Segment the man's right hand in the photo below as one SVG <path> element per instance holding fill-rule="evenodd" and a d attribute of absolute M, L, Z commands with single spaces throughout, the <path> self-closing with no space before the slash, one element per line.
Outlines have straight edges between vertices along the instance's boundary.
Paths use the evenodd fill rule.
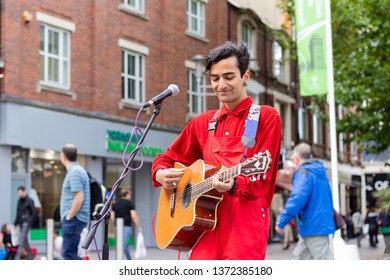
<path fill-rule="evenodd" d="M 185 168 L 170 168 L 166 169 L 161 169 L 157 170 L 155 177 L 156 177 L 156 181 L 158 181 L 164 188 L 169 189 L 173 189 L 177 187 L 177 185 L 184 173 Z"/>

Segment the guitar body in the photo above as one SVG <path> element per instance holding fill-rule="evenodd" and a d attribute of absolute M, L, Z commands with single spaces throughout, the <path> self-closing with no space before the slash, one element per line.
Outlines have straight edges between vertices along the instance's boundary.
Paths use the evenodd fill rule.
<path fill-rule="evenodd" d="M 215 229 L 217 221 L 217 212 L 219 203 L 222 201 L 223 195 L 213 188 L 212 182 L 214 177 L 218 175 L 218 180 L 225 182 L 239 175 L 250 176 L 250 181 L 261 180 L 260 174 L 264 174 L 269 170 L 272 160 L 268 150 L 264 153 L 260 153 L 242 163 L 229 168 L 225 168 L 219 172 L 221 165 L 207 163 L 202 160 L 195 161 L 191 166 L 187 167 L 179 163 L 174 164 L 174 168 L 184 168 L 184 173 L 177 185 L 176 189 L 167 189 L 161 187 L 159 202 L 157 213 L 156 232 L 156 241 L 159 248 L 163 249 L 167 248 L 181 252 L 189 252 L 205 232 Z"/>
<path fill-rule="evenodd" d="M 192 190 L 193 185 L 200 183 L 218 171 L 221 166 L 211 165 L 206 163 L 202 160 L 198 160 L 188 167 L 178 163 L 173 164 L 175 168 L 185 168 L 185 172 L 178 184 L 176 190 L 167 190 L 162 186 L 159 201 L 159 205 L 157 213 L 156 232 L 156 241 L 159 248 L 164 249 L 170 249 L 182 252 L 186 252 L 190 251 L 204 233 L 215 228 L 217 220 L 217 210 L 219 202 L 222 200 L 222 194 L 213 189 L 198 197 L 192 198 L 190 194 Z"/>

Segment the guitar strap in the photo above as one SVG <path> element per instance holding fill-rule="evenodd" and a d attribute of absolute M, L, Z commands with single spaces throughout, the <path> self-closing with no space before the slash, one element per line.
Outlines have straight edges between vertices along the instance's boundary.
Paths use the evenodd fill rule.
<path fill-rule="evenodd" d="M 245 122 L 245 129 L 244 134 L 242 137 L 242 141 L 243 145 L 247 148 L 253 148 L 256 142 L 256 134 L 259 121 L 260 117 L 260 110 L 261 106 L 253 104 L 252 104 L 250 108 L 250 110 Z"/>
<path fill-rule="evenodd" d="M 256 140 L 256 136 L 257 128 L 259 123 L 260 115 L 260 110 L 261 106 L 259 105 L 252 104 L 250 108 L 250 110 L 245 121 L 245 128 L 244 133 L 242 137 L 242 141 L 243 145 L 247 148 L 251 148 L 255 146 Z M 220 109 L 215 112 L 214 117 L 209 120 L 208 128 L 209 136 L 210 138 L 210 136 L 214 137 L 216 129 L 217 129 L 218 121 L 219 116 L 221 112 L 221 110 Z"/>

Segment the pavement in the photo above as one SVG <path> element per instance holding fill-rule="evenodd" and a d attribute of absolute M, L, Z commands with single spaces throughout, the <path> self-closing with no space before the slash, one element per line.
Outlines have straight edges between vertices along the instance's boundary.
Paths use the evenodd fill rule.
<path fill-rule="evenodd" d="M 358 252 L 358 256 L 354 255 L 352 259 L 369 260 L 390 260 L 390 254 L 385 254 L 385 246 L 384 242 L 383 235 L 379 235 L 378 238 L 379 243 L 377 248 L 371 248 L 369 245 L 368 235 L 363 239 L 362 239 L 360 248 L 357 247 L 357 242 L 355 238 L 345 242 L 345 244 Z M 178 254 L 178 252 L 170 250 L 148 247 L 147 250 L 147 256 L 141 260 L 177 260 L 179 259 L 184 260 L 188 260 L 188 253 L 184 253 Z M 287 250 L 283 250 L 283 245 L 279 242 L 273 242 L 267 245 L 267 249 L 266 260 L 289 260 L 295 247 L 296 243 L 292 243 Z M 109 260 L 116 260 L 116 248 L 110 248 L 109 255 Z M 96 252 L 90 252 L 90 259 L 95 260 L 99 260 L 99 256 Z M 135 248 L 131 246 L 130 251 L 131 255 L 133 258 Z M 101 251 L 100 254 L 100 259 L 101 257 Z"/>

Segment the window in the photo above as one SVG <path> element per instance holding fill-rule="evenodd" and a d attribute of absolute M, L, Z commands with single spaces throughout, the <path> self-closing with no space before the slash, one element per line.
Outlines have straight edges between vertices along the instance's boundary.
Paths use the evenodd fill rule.
<path fill-rule="evenodd" d="M 283 65 L 283 50 L 281 46 L 278 42 L 275 41 L 273 45 L 273 74 L 276 79 L 280 81 L 281 79 L 282 81 Z"/>
<path fill-rule="evenodd" d="M 131 103 L 142 104 L 144 101 L 144 57 L 143 55 L 125 50 L 123 50 L 122 53 L 122 99 Z"/>
<path fill-rule="evenodd" d="M 199 82 L 197 82 L 195 71 L 191 70 L 189 70 L 188 74 L 188 114 L 191 116 L 195 116 L 205 111 L 205 97 L 202 85 L 204 84 L 204 78 L 203 74 L 200 78 Z"/>
<path fill-rule="evenodd" d="M 23 174 L 27 173 L 28 168 L 27 164 L 28 158 L 28 151 L 29 150 L 18 147 L 12 147 L 12 172 L 15 173 Z"/>
<path fill-rule="evenodd" d="M 40 79 L 41 83 L 51 86 L 65 89 L 69 89 L 70 85 L 70 34 L 68 31 L 52 27 L 45 24 L 40 24 Z"/>
<path fill-rule="evenodd" d="M 302 100 L 300 101 L 301 105 L 298 110 L 298 127 L 299 139 L 302 140 L 308 140 L 308 118 L 307 109 L 304 107 L 303 102 Z"/>
<path fill-rule="evenodd" d="M 313 115 L 313 140 L 314 144 L 323 144 L 322 137 L 322 121 L 319 115 L 315 113 Z"/>
<path fill-rule="evenodd" d="M 241 25 L 241 34 L 242 42 L 244 42 L 248 47 L 251 54 L 253 55 L 253 29 L 247 22 L 243 22 Z"/>
<path fill-rule="evenodd" d="M 187 30 L 191 33 L 202 36 L 202 38 L 205 34 L 204 30 L 205 28 L 204 9 L 204 5 L 203 1 L 199 0 L 187 0 Z"/>
<path fill-rule="evenodd" d="M 139 13 L 144 14 L 144 0 L 122 0 L 122 4 L 125 8 Z"/>

